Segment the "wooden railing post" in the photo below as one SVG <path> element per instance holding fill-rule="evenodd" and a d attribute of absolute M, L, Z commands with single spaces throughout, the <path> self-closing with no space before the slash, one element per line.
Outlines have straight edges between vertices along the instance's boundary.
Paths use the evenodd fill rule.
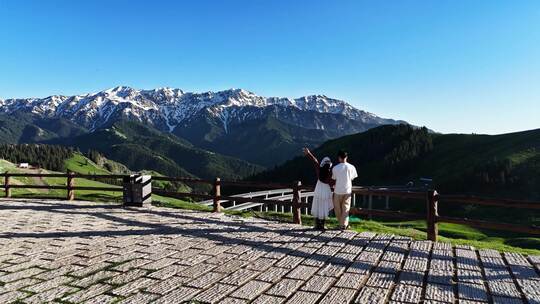
<path fill-rule="evenodd" d="M 373 196 L 370 194 L 368 198 L 368 209 L 371 210 L 373 209 Z M 372 220 L 372 216 L 371 214 L 368 216 L 369 220 Z"/>
<path fill-rule="evenodd" d="M 292 186 L 293 192 L 292 204 L 293 218 L 293 222 L 296 224 L 302 224 L 301 220 L 300 201 L 300 190 L 301 182 L 299 181 L 295 181 Z"/>
<path fill-rule="evenodd" d="M 220 179 L 221 178 L 217 177 L 214 182 L 213 189 L 214 196 L 213 201 L 213 212 L 221 212 L 221 201 L 220 203 L 221 197 L 221 184 Z"/>
<path fill-rule="evenodd" d="M 74 186 L 74 173 L 70 171 L 68 171 L 67 174 L 67 200 L 69 201 L 73 201 L 75 198 L 75 192 L 73 188 Z"/>
<path fill-rule="evenodd" d="M 438 209 L 437 192 L 434 190 L 429 190 L 427 193 L 427 198 L 426 202 L 427 202 L 426 210 L 427 218 L 426 217 L 427 225 L 427 236 L 428 240 L 433 241 L 437 241 L 438 229 L 437 225 Z"/>
<path fill-rule="evenodd" d="M 6 198 L 10 198 L 11 196 L 10 179 L 10 176 L 8 172 L 9 171 L 6 171 L 4 177 L 4 184 L 5 196 Z"/>

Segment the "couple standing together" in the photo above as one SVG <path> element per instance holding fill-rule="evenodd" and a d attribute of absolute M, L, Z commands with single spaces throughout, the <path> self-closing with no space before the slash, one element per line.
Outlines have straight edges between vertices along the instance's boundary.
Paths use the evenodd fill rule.
<path fill-rule="evenodd" d="M 357 172 L 355 167 L 347 162 L 348 156 L 347 152 L 343 151 L 338 151 L 338 164 L 332 167 L 332 160 L 328 157 L 324 157 L 320 162 L 311 152 L 308 148 L 303 148 L 304 154 L 313 162 L 318 180 L 314 192 L 312 207 L 312 214 L 315 219 L 315 229 L 325 230 L 325 221 L 328 217 L 330 210 L 334 209 L 334 212 L 339 223 L 339 228 L 343 230 L 348 228 L 349 214 L 351 204 L 352 188 L 352 180 L 357 177 Z"/>

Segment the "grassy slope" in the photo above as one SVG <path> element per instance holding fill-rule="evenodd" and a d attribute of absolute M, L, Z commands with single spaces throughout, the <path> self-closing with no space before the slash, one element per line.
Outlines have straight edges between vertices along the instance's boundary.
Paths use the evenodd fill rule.
<path fill-rule="evenodd" d="M 112 174 L 109 171 L 99 166 L 84 156 L 78 153 L 75 153 L 72 158 L 65 161 L 66 169 L 75 172 L 83 174 Z"/>

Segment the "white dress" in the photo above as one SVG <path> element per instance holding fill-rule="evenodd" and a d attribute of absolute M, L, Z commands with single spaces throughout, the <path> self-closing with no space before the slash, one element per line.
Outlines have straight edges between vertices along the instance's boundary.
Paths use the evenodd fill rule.
<path fill-rule="evenodd" d="M 328 219 L 329 211 L 333 209 L 332 193 L 331 189 L 329 185 L 318 180 L 314 192 L 311 213 L 315 218 L 320 219 Z"/>

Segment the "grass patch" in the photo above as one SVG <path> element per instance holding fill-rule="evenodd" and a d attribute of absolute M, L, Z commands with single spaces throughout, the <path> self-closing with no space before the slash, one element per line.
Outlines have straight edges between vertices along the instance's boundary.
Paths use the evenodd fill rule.
<path fill-rule="evenodd" d="M 109 171 L 99 166 L 93 162 L 89 159 L 78 153 L 74 153 L 72 157 L 68 159 L 64 162 L 66 169 L 75 172 L 82 174 L 112 174 Z"/>

